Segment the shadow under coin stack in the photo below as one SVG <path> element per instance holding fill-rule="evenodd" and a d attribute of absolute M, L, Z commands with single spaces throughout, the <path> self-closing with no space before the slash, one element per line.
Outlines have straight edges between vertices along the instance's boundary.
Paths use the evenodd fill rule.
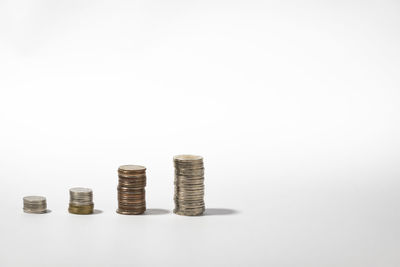
<path fill-rule="evenodd" d="M 68 211 L 73 214 L 92 214 L 94 209 L 93 197 L 93 193 L 91 189 L 87 188 L 82 188 L 78 187 L 76 188 L 72 188 L 69 190 L 70 194 L 70 200 L 69 207 Z"/>
<path fill-rule="evenodd" d="M 146 177 L 146 168 L 142 166 L 134 165 L 124 165 L 119 167 L 118 172 L 119 179 L 118 190 L 118 208 L 117 213 L 127 215 L 136 215 L 143 214 L 146 209 L 145 195 Z"/>
<path fill-rule="evenodd" d="M 41 196 L 28 196 L 23 198 L 23 208 L 24 212 L 29 213 L 33 213 L 37 214 L 46 213 L 47 211 L 47 205 L 46 198 Z"/>
<path fill-rule="evenodd" d="M 175 205 L 174 213 L 179 215 L 194 216 L 202 215 L 205 210 L 204 197 L 204 170 L 203 159 L 201 156 L 187 155 L 179 155 L 174 157 L 175 175 L 175 193 L 174 197 Z"/>

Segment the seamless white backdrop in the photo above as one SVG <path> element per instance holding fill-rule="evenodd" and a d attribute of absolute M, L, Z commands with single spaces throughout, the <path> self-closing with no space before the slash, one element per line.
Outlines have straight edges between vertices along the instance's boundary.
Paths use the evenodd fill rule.
<path fill-rule="evenodd" d="M 394 1 L 101 1 L 0 0 L 0 204 L 2 215 L 0 222 L 0 266 L 297 266 L 400 266 L 400 261 L 400 181 L 400 90 L 400 3 Z M 183 153 L 201 154 L 206 160 L 206 216 L 191 218 L 173 215 L 173 155 Z M 150 214 L 143 216 L 122 216 L 116 214 L 116 169 L 123 164 L 141 164 L 148 168 L 147 203 Z M 92 187 L 98 215 L 74 216 L 67 213 L 68 189 L 74 186 Z M 22 213 L 22 196 L 34 194 L 47 196 L 50 212 L 45 215 L 30 215 Z"/>

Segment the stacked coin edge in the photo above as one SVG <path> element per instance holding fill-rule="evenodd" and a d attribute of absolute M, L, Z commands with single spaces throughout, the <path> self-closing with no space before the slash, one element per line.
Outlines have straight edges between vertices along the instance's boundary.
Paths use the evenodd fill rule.
<path fill-rule="evenodd" d="M 118 168 L 118 174 L 119 180 L 117 189 L 118 195 L 118 208 L 116 212 L 123 215 L 138 215 L 142 214 L 146 211 L 145 188 L 147 181 L 146 173 L 146 169 L 144 166 L 136 165 L 123 165 Z"/>
<path fill-rule="evenodd" d="M 23 198 L 23 211 L 26 213 L 39 214 L 46 213 L 47 211 L 47 201 L 45 197 L 39 196 L 27 196 Z"/>
<path fill-rule="evenodd" d="M 83 215 L 92 214 L 94 210 L 93 196 L 93 192 L 91 188 L 74 187 L 76 188 L 72 188 L 69 190 L 70 196 L 70 201 L 68 211 L 73 214 Z"/>
<path fill-rule="evenodd" d="M 204 197 L 204 165 L 202 156 L 188 155 L 178 155 L 174 157 L 175 176 L 174 185 L 175 190 L 174 197 L 175 206 L 174 213 L 179 215 L 192 216 L 198 216 L 203 214 L 205 210 Z"/>

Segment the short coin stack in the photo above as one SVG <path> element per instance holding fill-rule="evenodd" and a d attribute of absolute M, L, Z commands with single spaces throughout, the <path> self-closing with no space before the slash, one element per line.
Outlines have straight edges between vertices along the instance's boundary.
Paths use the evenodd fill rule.
<path fill-rule="evenodd" d="M 41 196 L 27 196 L 23 198 L 23 208 L 24 212 L 29 213 L 34 213 L 39 214 L 48 212 L 47 211 L 47 207 L 46 198 Z"/>
<path fill-rule="evenodd" d="M 175 205 L 174 213 L 181 215 L 194 216 L 202 215 L 205 210 L 204 197 L 204 172 L 203 159 L 201 156 L 187 155 L 179 155 L 174 157 L 175 175 L 175 193 L 174 197 Z"/>
<path fill-rule="evenodd" d="M 77 188 L 72 188 L 69 190 L 70 194 L 70 200 L 69 207 L 68 211 L 73 214 L 92 214 L 93 212 L 94 207 L 93 198 L 93 193 L 91 189 L 87 188 L 75 187 Z"/>
<path fill-rule="evenodd" d="M 118 208 L 117 213 L 127 215 L 136 215 L 143 214 L 146 209 L 145 193 L 146 179 L 146 168 L 142 166 L 136 165 L 124 165 L 119 167 L 118 172 L 119 179 L 118 190 Z"/>

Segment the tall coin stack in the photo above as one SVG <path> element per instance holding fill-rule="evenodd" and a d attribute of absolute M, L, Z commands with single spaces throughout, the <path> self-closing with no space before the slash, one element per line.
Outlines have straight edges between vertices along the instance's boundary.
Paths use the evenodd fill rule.
<path fill-rule="evenodd" d="M 174 157 L 175 175 L 175 193 L 174 197 L 175 205 L 174 213 L 181 215 L 194 216 L 202 215 L 205 210 L 204 197 L 204 172 L 203 159 L 201 156 L 187 155 L 179 155 Z"/>
<path fill-rule="evenodd" d="M 92 214 L 93 212 L 94 207 L 93 198 L 93 193 L 91 189 L 87 188 L 75 187 L 77 188 L 72 188 L 69 190 L 70 194 L 70 200 L 69 207 L 68 211 L 73 214 Z"/>
<path fill-rule="evenodd" d="M 48 212 L 47 211 L 47 205 L 46 198 L 41 196 L 27 196 L 23 198 L 23 208 L 24 212 L 29 213 L 34 213 L 39 214 Z"/>
<path fill-rule="evenodd" d="M 142 166 L 134 165 L 124 165 L 119 167 L 118 172 L 119 179 L 118 190 L 118 208 L 117 213 L 127 215 L 136 215 L 143 214 L 146 209 L 145 195 L 146 177 L 146 168 Z"/>

